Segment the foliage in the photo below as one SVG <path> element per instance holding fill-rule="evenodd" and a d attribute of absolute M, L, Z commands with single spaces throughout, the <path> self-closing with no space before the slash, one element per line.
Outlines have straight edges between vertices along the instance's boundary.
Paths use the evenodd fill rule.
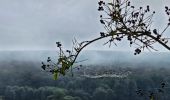
<path fill-rule="evenodd" d="M 134 45 L 138 47 L 135 48 L 135 55 L 139 54 L 146 49 L 151 50 L 157 50 L 152 46 L 157 43 L 161 45 L 167 49 L 170 50 L 170 48 L 167 44 L 169 38 L 167 38 L 163 37 L 164 34 L 166 30 L 170 25 L 170 10 L 166 5 L 165 8 L 165 12 L 169 18 L 168 22 L 166 26 L 162 31 L 158 31 L 158 29 L 151 28 L 152 24 L 152 19 L 155 13 L 155 11 L 151 12 L 149 5 L 145 7 L 139 7 L 137 8 L 131 4 L 130 0 L 113 0 L 113 2 L 107 3 L 103 1 L 99 1 L 98 4 L 99 6 L 98 11 L 103 12 L 103 15 L 100 15 L 100 20 L 101 24 L 103 24 L 106 31 L 107 32 L 100 32 L 100 36 L 91 40 L 79 42 L 75 39 L 73 41 L 73 46 L 72 50 L 64 50 L 62 45 L 60 42 L 56 42 L 56 44 L 59 49 L 59 57 L 57 62 L 53 61 L 48 56 L 47 63 L 42 62 L 42 68 L 48 72 L 54 74 L 54 79 L 57 79 L 59 75 L 65 75 L 67 71 L 71 70 L 72 73 L 73 66 L 78 69 L 82 66 L 74 66 L 74 64 L 78 62 L 76 62 L 77 58 L 80 53 L 84 48 L 92 43 L 101 39 L 108 38 L 108 41 L 104 44 L 109 44 L 110 47 L 112 43 L 116 45 L 117 45 L 116 42 L 119 42 L 125 39 L 128 41 L 130 46 Z"/>
<path fill-rule="evenodd" d="M 124 68 L 124 70 L 127 69 L 132 71 L 132 75 L 122 79 L 123 78 L 106 78 L 94 79 L 82 77 L 64 77 L 59 79 L 55 81 L 54 80 L 52 81 L 50 75 L 47 79 L 44 74 L 39 72 L 35 73 L 37 70 L 34 65 L 33 67 L 29 69 L 30 71 L 28 72 L 33 72 L 33 74 L 30 79 L 26 78 L 25 81 L 22 81 L 24 79 L 19 76 L 25 76 L 29 73 L 15 73 L 17 69 L 11 69 L 8 73 L 4 73 L 1 69 L 0 83 L 1 82 L 0 94 L 1 96 L 5 96 L 5 100 L 57 100 L 65 100 L 101 100 L 136 100 L 144 100 L 142 99 L 147 98 L 149 99 L 151 92 L 156 93 L 159 98 L 159 100 L 169 100 L 170 96 L 170 89 L 169 85 L 170 81 L 168 77 L 170 74 L 169 72 L 170 70 L 169 68 L 152 68 L 148 69 L 148 67 L 140 69 L 141 68 Z M 160 90 L 162 87 L 160 83 L 165 82 L 163 92 L 159 92 L 159 88 Z M 39 86 L 38 86 L 34 83 L 40 83 Z M 7 78 L 8 74 L 9 75 L 14 77 L 9 77 Z M 3 78 L 6 78 L 6 81 L 3 81 Z M 31 79 L 36 76 L 38 75 L 35 79 Z M 20 67 L 26 72 L 23 67 Z M 146 94 L 142 95 L 141 94 L 142 92 Z M 12 81 L 13 79 L 17 81 Z M 101 66 L 97 66 L 95 67 L 99 67 Z M 5 76 L 7 77 L 2 77 Z M 45 84 L 40 84 L 43 83 Z"/>

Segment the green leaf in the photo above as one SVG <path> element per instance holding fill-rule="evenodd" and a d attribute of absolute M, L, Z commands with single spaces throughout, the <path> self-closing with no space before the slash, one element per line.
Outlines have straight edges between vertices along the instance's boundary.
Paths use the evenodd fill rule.
<path fill-rule="evenodd" d="M 113 3 L 108 3 L 108 5 L 114 6 Z"/>
<path fill-rule="evenodd" d="M 72 66 L 72 62 L 68 61 L 67 68 L 68 66 L 68 68 Z"/>
<path fill-rule="evenodd" d="M 67 70 L 63 67 L 62 67 L 60 72 L 64 77 L 65 74 L 65 70 Z"/>
<path fill-rule="evenodd" d="M 152 96 L 151 95 L 150 100 L 154 100 L 154 96 Z"/>
<path fill-rule="evenodd" d="M 57 80 L 58 78 L 58 72 L 54 72 L 53 76 L 54 80 Z"/>
<path fill-rule="evenodd" d="M 115 30 L 116 31 L 111 31 L 110 33 L 111 35 L 115 35 L 117 31 Z"/>

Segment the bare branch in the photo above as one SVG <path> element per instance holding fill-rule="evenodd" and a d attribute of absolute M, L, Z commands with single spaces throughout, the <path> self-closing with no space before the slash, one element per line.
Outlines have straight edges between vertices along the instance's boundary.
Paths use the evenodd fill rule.
<path fill-rule="evenodd" d="M 131 4 L 130 0 L 114 0 L 113 2 L 109 3 L 105 3 L 104 1 L 100 1 L 98 2 L 99 6 L 98 11 L 100 11 L 104 13 L 103 15 L 100 15 L 100 21 L 101 23 L 104 27 L 106 32 L 100 32 L 100 36 L 91 40 L 79 42 L 74 38 L 73 43 L 73 48 L 71 51 L 69 50 L 64 51 L 60 42 L 56 42 L 57 46 L 59 49 L 59 57 L 57 62 L 55 63 L 51 63 L 51 61 L 47 61 L 48 64 L 42 63 L 42 68 L 47 71 L 51 72 L 56 77 L 59 75 L 65 75 L 66 71 L 70 70 L 76 62 L 77 58 L 83 49 L 89 45 L 97 41 L 105 38 L 109 38 L 107 42 L 104 44 L 109 44 L 110 47 L 113 42 L 116 46 L 115 41 L 120 42 L 124 37 L 128 41 L 130 46 L 134 45 L 137 46 L 134 51 L 135 51 L 135 55 L 140 53 L 145 50 L 145 48 L 149 50 L 156 50 L 153 46 L 153 44 L 157 43 L 161 45 L 168 50 L 170 50 L 170 46 L 167 45 L 169 38 L 167 38 L 163 37 L 163 32 L 164 34 L 168 27 L 169 29 L 170 23 L 170 10 L 166 5 L 165 9 L 165 13 L 166 13 L 169 19 L 168 18 L 168 23 L 161 33 L 156 29 L 151 29 L 152 23 L 152 19 L 155 13 L 155 11 L 151 12 L 151 10 L 149 6 L 136 8 L 132 5 Z"/>

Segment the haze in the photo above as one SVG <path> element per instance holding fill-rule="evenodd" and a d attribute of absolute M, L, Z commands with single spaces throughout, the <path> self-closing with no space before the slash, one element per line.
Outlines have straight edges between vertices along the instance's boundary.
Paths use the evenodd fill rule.
<path fill-rule="evenodd" d="M 56 48 L 55 42 L 60 41 L 64 44 L 66 48 L 71 48 L 71 42 L 74 37 L 78 38 L 78 40 L 87 40 L 98 36 L 100 31 L 104 31 L 103 26 L 99 22 L 99 17 L 100 13 L 97 10 L 98 5 L 97 4 L 98 0 L 41 0 L 0 0 L 0 50 L 55 50 Z M 164 26 L 167 19 L 164 13 L 164 5 L 170 5 L 170 0 L 156 0 L 152 1 L 146 0 L 133 0 L 133 4 L 139 6 L 146 6 L 147 4 L 151 5 L 151 8 L 157 12 L 154 21 L 156 23 L 155 26 L 161 30 L 163 28 L 159 26 Z M 87 48 L 88 49 L 110 50 L 124 50 L 123 48 L 127 48 L 126 51 L 130 51 L 135 48 L 129 48 L 129 46 L 126 46 L 126 40 L 117 47 L 113 46 L 111 49 L 107 46 L 101 46 L 105 41 L 101 41 L 95 44 L 94 44 Z M 156 46 L 161 51 L 167 51 L 164 49 L 162 47 Z M 166 35 L 170 35 L 169 30 L 167 30 Z"/>

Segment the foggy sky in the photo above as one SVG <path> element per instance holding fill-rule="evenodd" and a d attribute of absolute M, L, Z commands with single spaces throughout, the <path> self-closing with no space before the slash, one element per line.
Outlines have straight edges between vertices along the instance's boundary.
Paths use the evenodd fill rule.
<path fill-rule="evenodd" d="M 104 30 L 99 22 L 99 17 L 100 13 L 97 10 L 98 5 L 97 4 L 98 0 L 0 0 L 0 50 L 41 50 L 56 49 L 55 42 L 60 40 L 65 46 L 67 48 L 71 47 L 71 42 L 74 37 L 78 38 L 78 40 L 87 40 L 95 37 L 99 35 L 98 33 Z M 160 25 L 164 25 L 165 21 L 167 20 L 164 13 L 164 5 L 170 5 L 170 0 L 133 0 L 135 5 L 141 5 L 146 6 L 146 4 L 150 4 L 152 9 L 156 10 L 157 14 L 154 20 L 155 23 L 164 23 L 155 25 L 157 27 L 161 30 Z M 87 49 L 108 49 L 107 45 L 106 47 L 101 45 L 105 42 L 101 41 L 91 46 Z M 122 48 L 127 47 L 127 51 L 132 49 L 123 44 L 126 44 L 124 42 L 118 47 L 113 47 L 110 49 L 125 50 Z M 166 35 L 170 34 L 167 31 Z"/>

